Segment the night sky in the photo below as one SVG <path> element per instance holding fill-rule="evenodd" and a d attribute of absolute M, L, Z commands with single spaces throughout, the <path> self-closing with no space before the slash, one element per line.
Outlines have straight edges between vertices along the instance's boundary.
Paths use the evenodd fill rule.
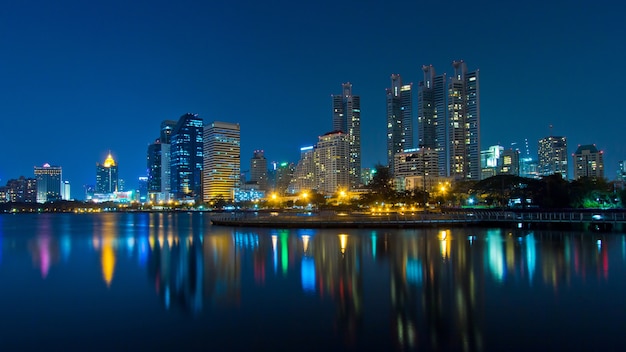
<path fill-rule="evenodd" d="M 315 144 L 318 136 L 332 130 L 331 94 L 341 93 L 341 82 L 353 82 L 353 93 L 361 96 L 363 150 L 363 168 L 386 162 L 385 88 L 389 86 L 391 73 L 402 74 L 403 81 L 416 83 L 422 79 L 421 65 L 433 63 L 438 73 L 452 73 L 451 61 L 464 59 L 470 70 L 481 69 L 481 149 L 500 142 L 505 147 L 528 140 L 536 158 L 537 140 L 551 134 L 567 136 L 570 155 L 579 144 L 594 144 L 605 153 L 605 177 L 615 179 L 618 160 L 626 159 L 624 136 L 626 112 L 622 74 L 626 52 L 626 5 L 620 1 L 558 2 L 532 0 L 516 2 L 474 1 L 284 1 L 233 0 L 225 1 L 142 1 L 27 0 L 4 2 L 0 14 L 0 146 L 0 184 L 23 175 L 33 178 L 33 166 L 48 163 L 62 166 L 64 179 L 72 183 L 72 197 L 83 199 L 82 184 L 95 184 L 95 167 L 111 150 L 128 187 L 136 187 L 136 178 L 146 174 L 146 147 L 158 137 L 161 120 L 178 118 L 186 112 L 198 113 L 206 123 L 220 121 L 241 123 L 242 170 L 247 170 L 254 149 L 263 149 L 268 160 L 297 162 L 300 147 Z"/>

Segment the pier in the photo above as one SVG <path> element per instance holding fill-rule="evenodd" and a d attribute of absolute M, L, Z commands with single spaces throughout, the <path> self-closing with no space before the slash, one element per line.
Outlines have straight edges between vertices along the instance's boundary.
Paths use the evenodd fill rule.
<path fill-rule="evenodd" d="M 214 216 L 210 219 L 214 225 L 224 226 L 269 227 L 292 228 L 412 228 L 435 227 L 482 226 L 512 226 L 520 228 L 528 228 L 534 226 L 582 225 L 592 230 L 610 230 L 616 228 L 622 228 L 626 222 L 626 212 L 602 211 L 593 212 L 585 211 L 559 211 L 555 212 L 539 211 L 526 212 L 512 211 L 498 211 L 482 210 L 476 211 L 455 210 L 443 212 L 420 212 L 358 213 L 313 212 L 293 213 L 256 213 L 236 212 Z"/>

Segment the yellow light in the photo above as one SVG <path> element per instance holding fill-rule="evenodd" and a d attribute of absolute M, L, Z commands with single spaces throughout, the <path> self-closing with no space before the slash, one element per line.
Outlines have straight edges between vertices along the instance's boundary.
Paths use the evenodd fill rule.
<path fill-rule="evenodd" d="M 342 234 L 338 235 L 340 242 L 341 253 L 344 254 L 347 246 L 348 235 L 346 234 Z"/>

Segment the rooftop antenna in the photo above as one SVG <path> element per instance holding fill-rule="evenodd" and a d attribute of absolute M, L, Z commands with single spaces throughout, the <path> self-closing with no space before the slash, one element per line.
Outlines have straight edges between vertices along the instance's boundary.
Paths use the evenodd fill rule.
<path fill-rule="evenodd" d="M 549 126 L 550 133 L 549 136 L 551 137 L 552 136 L 553 126 L 551 123 Z"/>

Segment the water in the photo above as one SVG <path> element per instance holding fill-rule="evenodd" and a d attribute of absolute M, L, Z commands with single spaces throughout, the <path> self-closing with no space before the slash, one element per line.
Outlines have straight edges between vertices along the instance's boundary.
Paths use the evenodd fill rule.
<path fill-rule="evenodd" d="M 623 350 L 621 336 L 626 307 L 626 235 L 617 233 L 558 232 L 476 228 L 380 230 L 355 229 L 291 230 L 213 227 L 207 214 L 122 213 L 118 214 L 46 214 L 0 215 L 0 351 L 205 351 L 283 351 L 402 350 L 439 351 Z"/>

